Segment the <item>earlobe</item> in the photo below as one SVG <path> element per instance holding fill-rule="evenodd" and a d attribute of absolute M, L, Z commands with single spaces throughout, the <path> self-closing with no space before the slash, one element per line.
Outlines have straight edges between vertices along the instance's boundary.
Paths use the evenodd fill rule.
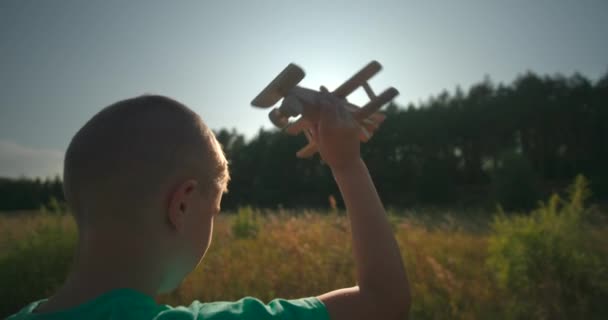
<path fill-rule="evenodd" d="M 180 204 L 180 200 L 176 199 L 175 194 L 174 194 L 168 208 L 168 216 L 171 226 L 177 230 L 181 230 L 182 226 L 183 216 L 184 211 L 185 213 L 185 208 L 181 202 Z"/>
<path fill-rule="evenodd" d="M 169 199 L 168 212 L 168 217 L 171 224 L 176 230 L 180 231 L 183 226 L 183 221 L 188 208 L 188 201 L 189 201 L 193 191 L 195 190 L 198 183 L 194 180 L 187 180 L 182 183 L 174 190 Z"/>

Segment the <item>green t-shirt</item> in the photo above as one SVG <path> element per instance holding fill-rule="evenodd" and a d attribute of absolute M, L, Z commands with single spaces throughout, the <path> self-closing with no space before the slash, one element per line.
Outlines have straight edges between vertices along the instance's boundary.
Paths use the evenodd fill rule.
<path fill-rule="evenodd" d="M 217 302 L 203 303 L 195 301 L 187 307 L 183 306 L 174 307 L 157 304 L 152 297 L 131 289 L 115 289 L 99 296 L 92 300 L 72 308 L 56 312 L 38 314 L 31 312 L 48 299 L 39 300 L 28 305 L 17 313 L 9 317 L 8 320 L 37 319 L 41 320 L 64 319 L 88 319 L 92 320 L 127 319 L 147 319 L 164 320 L 197 319 L 222 320 L 241 319 L 310 319 L 329 320 L 329 316 L 323 303 L 315 297 L 292 300 L 276 299 L 266 304 L 257 299 L 250 297 L 246 297 L 234 302 Z"/>

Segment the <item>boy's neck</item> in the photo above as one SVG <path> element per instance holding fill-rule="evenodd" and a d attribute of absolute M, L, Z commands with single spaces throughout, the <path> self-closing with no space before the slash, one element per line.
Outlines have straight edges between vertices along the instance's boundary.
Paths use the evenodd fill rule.
<path fill-rule="evenodd" d="M 48 301 L 37 308 L 36 313 L 52 312 L 75 307 L 113 289 L 129 288 L 151 296 L 155 296 L 162 280 L 163 271 L 160 267 L 158 259 L 158 252 L 154 255 L 149 248 L 154 246 L 140 244 L 130 241 L 119 243 L 113 240 L 99 242 L 80 243 L 73 268 L 64 284 Z"/>

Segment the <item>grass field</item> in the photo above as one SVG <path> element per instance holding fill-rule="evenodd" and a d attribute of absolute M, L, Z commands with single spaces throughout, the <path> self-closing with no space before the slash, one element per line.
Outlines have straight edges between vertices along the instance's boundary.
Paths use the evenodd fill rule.
<path fill-rule="evenodd" d="M 557 319 L 580 315 L 576 318 L 603 318 L 607 309 L 597 302 L 607 297 L 608 287 L 606 265 L 608 254 L 608 229 L 605 223 L 583 223 L 578 231 L 584 238 L 582 243 L 560 235 L 573 233 L 558 228 L 555 221 L 548 222 L 552 231 L 533 229 L 530 225 L 519 228 L 513 218 L 504 218 L 502 230 L 499 222 L 492 222 L 491 214 L 467 214 L 433 210 L 413 210 L 391 215 L 390 219 L 404 259 L 412 288 L 413 303 L 411 313 L 413 319 Z M 212 244 L 202 264 L 171 294 L 158 297 L 159 302 L 171 304 L 188 304 L 194 299 L 206 301 L 239 299 L 244 296 L 254 296 L 265 301 L 278 297 L 295 298 L 315 295 L 355 284 L 353 260 L 351 256 L 348 217 L 335 212 L 289 211 L 258 212 L 245 208 L 238 214 L 223 214 L 218 217 Z M 47 296 L 63 279 L 68 269 L 75 238 L 75 227 L 70 215 L 31 214 L 0 215 L 0 305 L 0 316 L 4 316 L 32 300 Z M 529 239 L 537 231 L 549 237 L 550 243 Z M 512 272 L 521 269 L 520 259 L 528 269 L 522 274 Z M 547 263 L 536 263 L 531 270 L 529 260 Z M 526 253 L 526 244 L 534 248 Z M 571 250 L 575 260 L 568 258 Z M 562 265 L 555 269 L 556 260 Z M 595 216 L 605 216 L 596 212 Z"/>

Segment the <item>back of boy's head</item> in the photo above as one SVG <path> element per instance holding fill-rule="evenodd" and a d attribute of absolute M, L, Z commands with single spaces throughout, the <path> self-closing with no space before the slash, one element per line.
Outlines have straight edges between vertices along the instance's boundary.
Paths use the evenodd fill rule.
<path fill-rule="evenodd" d="M 93 227 L 114 226 L 117 221 L 127 227 L 136 227 L 141 224 L 147 211 L 161 210 L 166 203 L 166 192 L 173 185 L 185 179 L 197 179 L 203 193 L 224 189 L 228 178 L 227 163 L 220 146 L 214 135 L 197 114 L 182 104 L 169 98 L 155 95 L 144 95 L 115 103 L 105 108 L 88 121 L 74 136 L 66 152 L 64 167 L 64 192 L 81 232 Z"/>

